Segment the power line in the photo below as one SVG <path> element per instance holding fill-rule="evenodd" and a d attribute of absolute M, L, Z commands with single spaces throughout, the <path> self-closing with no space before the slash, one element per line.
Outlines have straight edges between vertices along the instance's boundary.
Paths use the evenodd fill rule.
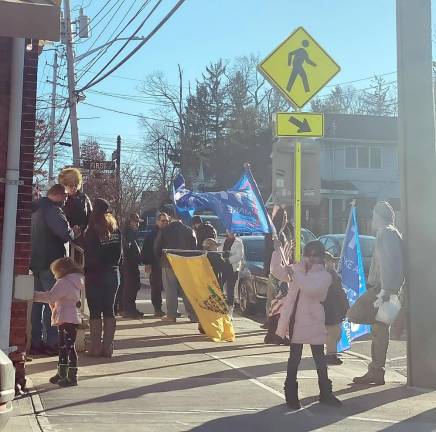
<path fill-rule="evenodd" d="M 97 56 L 86 65 L 83 72 L 79 78 L 78 78 L 77 82 L 81 80 L 85 74 L 89 72 L 89 71 L 97 62 L 108 50 L 112 45 L 110 43 L 102 53 L 97 54 Z M 139 9 L 123 28 L 115 37 L 114 39 L 117 39 L 139 15 L 145 8 L 150 0 L 147 0 Z M 114 36 L 121 24 L 125 19 L 133 8 L 134 4 L 133 2 L 128 10 L 109 38 L 107 39 L 108 43 Z"/>
<path fill-rule="evenodd" d="M 134 32 L 122 46 L 116 53 L 96 75 L 85 87 L 85 89 L 104 72 L 104 70 L 108 68 L 111 63 L 116 59 L 132 40 L 139 32 L 148 20 L 158 7 L 161 4 L 162 0 L 158 0 L 150 12 L 140 24 Z M 147 0 L 146 4 L 148 5 L 150 2 L 150 0 Z"/>
<path fill-rule="evenodd" d="M 112 16 L 111 17 L 108 22 L 103 28 L 97 36 L 92 42 L 90 46 L 87 48 L 88 52 L 94 47 L 97 42 L 103 35 L 107 30 L 107 28 L 110 24 L 126 0 L 117 0 L 117 2 L 110 8 L 108 12 L 102 19 L 106 18 L 106 17 L 112 10 L 115 6 L 119 5 Z M 80 61 L 81 60 L 77 61 L 80 62 Z"/>
<path fill-rule="evenodd" d="M 80 90 L 83 91 L 95 85 L 103 80 L 110 75 L 116 70 L 118 69 L 126 62 L 154 36 L 159 30 L 171 17 L 179 8 L 186 0 L 179 0 L 175 6 L 171 10 L 159 23 L 130 54 L 127 55 L 124 59 L 98 79 L 96 79 L 98 75 L 100 75 L 106 67 L 101 70 L 100 73 L 85 86 Z M 158 1 L 157 5 L 160 5 L 161 0 Z"/>

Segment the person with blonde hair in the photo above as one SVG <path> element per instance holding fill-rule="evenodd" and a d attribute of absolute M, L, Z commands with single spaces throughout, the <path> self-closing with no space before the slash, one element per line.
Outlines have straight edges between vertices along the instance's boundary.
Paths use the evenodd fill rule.
<path fill-rule="evenodd" d="M 78 369 L 77 360 L 77 354 L 75 348 L 78 324 L 81 324 L 80 307 L 81 292 L 84 288 L 83 270 L 73 262 L 70 258 L 66 257 L 55 260 L 50 267 L 56 281 L 53 287 L 50 291 L 46 292 L 34 291 L 34 302 L 48 303 L 52 311 L 51 321 L 53 326 L 57 326 L 58 330 L 58 338 L 59 356 L 57 372 L 54 376 L 49 379 L 50 383 L 57 384 L 62 387 L 77 386 L 77 373 Z"/>
<path fill-rule="evenodd" d="M 113 342 L 116 326 L 114 310 L 115 299 L 119 284 L 119 266 L 121 258 L 121 234 L 116 220 L 109 210 L 109 204 L 106 200 L 99 198 L 94 201 L 94 208 L 89 220 L 89 225 L 84 237 L 85 275 L 86 296 L 90 312 L 90 346 L 88 350 L 88 355 L 95 356 L 111 357 L 113 352 Z"/>
<path fill-rule="evenodd" d="M 83 233 L 88 225 L 90 215 L 92 211 L 92 207 L 90 199 L 82 190 L 83 182 L 82 174 L 78 168 L 65 168 L 60 173 L 57 180 L 66 188 L 67 194 L 67 198 L 64 205 L 64 211 L 71 226 L 79 226 Z"/>

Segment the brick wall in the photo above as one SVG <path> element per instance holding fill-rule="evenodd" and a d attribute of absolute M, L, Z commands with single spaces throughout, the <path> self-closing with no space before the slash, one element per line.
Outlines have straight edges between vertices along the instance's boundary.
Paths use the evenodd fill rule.
<path fill-rule="evenodd" d="M 32 51 L 25 51 L 22 125 L 21 130 L 20 165 L 20 180 L 24 180 L 24 185 L 19 187 L 14 274 L 29 274 L 31 210 L 35 124 L 36 93 L 37 83 L 38 43 L 34 41 Z M 7 139 L 9 107 L 11 48 L 11 38 L 0 38 L 0 177 L 5 177 L 5 173 L 7 153 Z M 17 370 L 17 382 L 21 387 L 25 387 L 25 375 L 24 364 L 26 345 L 27 311 L 28 306 L 27 302 L 13 301 L 11 315 L 10 346 L 18 346 L 18 351 L 10 356 Z M 0 227 L 3 225 L 4 184 L 0 183 Z M 1 230 L 0 228 L 0 247 L 1 248 Z"/>

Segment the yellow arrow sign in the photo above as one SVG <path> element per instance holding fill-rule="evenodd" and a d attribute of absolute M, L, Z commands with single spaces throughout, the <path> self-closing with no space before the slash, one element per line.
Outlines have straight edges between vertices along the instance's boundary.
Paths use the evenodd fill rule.
<path fill-rule="evenodd" d="M 340 70 L 339 66 L 309 34 L 304 28 L 300 27 L 292 34 L 259 64 L 259 70 L 273 85 L 279 89 L 283 96 L 291 102 L 296 108 L 301 108 L 319 92 Z"/>
<path fill-rule="evenodd" d="M 321 113 L 290 113 L 283 112 L 279 113 L 276 113 L 276 137 L 324 137 L 324 115 Z"/>

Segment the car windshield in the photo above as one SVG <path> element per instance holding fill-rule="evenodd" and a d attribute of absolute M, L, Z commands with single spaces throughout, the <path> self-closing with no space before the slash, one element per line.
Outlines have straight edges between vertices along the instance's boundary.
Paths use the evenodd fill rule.
<path fill-rule="evenodd" d="M 243 238 L 245 257 L 246 261 L 255 262 L 263 262 L 264 260 L 265 242 L 264 238 Z"/>
<path fill-rule="evenodd" d="M 375 243 L 375 239 L 373 238 L 368 238 L 360 236 L 359 236 L 362 255 L 366 257 L 370 257 L 373 255 L 373 251 Z M 340 244 L 341 250 L 343 245 L 344 239 L 344 237 L 340 237 L 342 238 L 338 238 L 338 240 Z"/>

